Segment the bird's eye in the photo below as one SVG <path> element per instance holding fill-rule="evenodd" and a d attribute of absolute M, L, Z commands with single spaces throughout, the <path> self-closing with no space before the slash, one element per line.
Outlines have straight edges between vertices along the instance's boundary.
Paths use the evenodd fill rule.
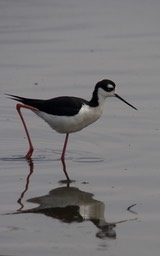
<path fill-rule="evenodd" d="M 107 87 L 107 91 L 110 92 L 113 90 L 114 90 L 114 86 L 112 84 L 108 84 Z"/>

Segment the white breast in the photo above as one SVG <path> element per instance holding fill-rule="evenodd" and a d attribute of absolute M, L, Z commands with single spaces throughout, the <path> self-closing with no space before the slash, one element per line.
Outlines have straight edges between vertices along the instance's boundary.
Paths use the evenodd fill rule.
<path fill-rule="evenodd" d="M 103 108 L 99 106 L 97 107 L 91 107 L 87 105 L 83 105 L 79 112 L 79 113 L 74 116 L 59 116 L 48 114 L 44 112 L 39 111 L 35 112 L 35 113 L 50 125 L 52 129 L 53 129 L 60 133 L 71 133 L 79 131 L 99 119 L 102 113 Z"/>

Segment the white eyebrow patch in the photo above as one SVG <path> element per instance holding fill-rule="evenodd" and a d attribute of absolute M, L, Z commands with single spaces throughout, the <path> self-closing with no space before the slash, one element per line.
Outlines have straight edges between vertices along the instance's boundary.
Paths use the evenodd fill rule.
<path fill-rule="evenodd" d="M 108 88 L 111 89 L 115 88 L 114 87 L 112 84 L 108 84 Z"/>

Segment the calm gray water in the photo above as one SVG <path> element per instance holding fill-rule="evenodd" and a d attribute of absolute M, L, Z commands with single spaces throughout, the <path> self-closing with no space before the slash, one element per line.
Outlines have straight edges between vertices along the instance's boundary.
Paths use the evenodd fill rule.
<path fill-rule="evenodd" d="M 160 144 L 160 106 L 159 102 L 160 94 L 160 18 L 159 14 L 160 4 L 159 0 L 145 1 L 118 0 L 113 1 L 95 0 L 80 1 L 66 0 L 31 0 L 0 0 L 0 143 L 0 255 L 39 255 L 93 255 L 142 256 L 159 255 L 160 247 L 160 158 L 159 152 Z M 30 111 L 23 110 L 35 148 L 32 162 L 28 162 L 23 158 L 28 150 L 25 134 L 19 117 L 15 109 L 16 103 L 6 98 L 3 93 L 8 93 L 37 98 L 49 98 L 61 95 L 74 95 L 89 99 L 95 84 L 105 78 L 113 80 L 117 85 L 117 93 L 137 107 L 139 111 L 135 111 L 117 99 L 111 98 L 107 99 L 103 115 L 99 121 L 80 132 L 70 135 L 66 158 L 66 168 L 71 179 L 76 181 L 69 186 L 58 182 L 65 179 L 62 164 L 59 159 L 65 135 L 58 134 L 50 129 L 47 125 Z"/>

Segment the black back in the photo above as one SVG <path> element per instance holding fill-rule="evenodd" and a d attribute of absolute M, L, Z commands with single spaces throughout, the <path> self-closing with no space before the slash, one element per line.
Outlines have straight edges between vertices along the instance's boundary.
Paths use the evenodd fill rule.
<path fill-rule="evenodd" d="M 13 99 L 17 101 L 22 102 L 23 104 L 37 108 L 39 110 L 48 114 L 62 116 L 72 116 L 78 114 L 78 113 L 81 108 L 83 104 L 85 104 L 89 105 L 89 102 L 86 100 L 81 98 L 65 96 L 53 98 L 48 100 L 35 99 L 31 99 L 17 96 L 8 94 L 6 95 L 10 96 L 12 100 Z"/>

